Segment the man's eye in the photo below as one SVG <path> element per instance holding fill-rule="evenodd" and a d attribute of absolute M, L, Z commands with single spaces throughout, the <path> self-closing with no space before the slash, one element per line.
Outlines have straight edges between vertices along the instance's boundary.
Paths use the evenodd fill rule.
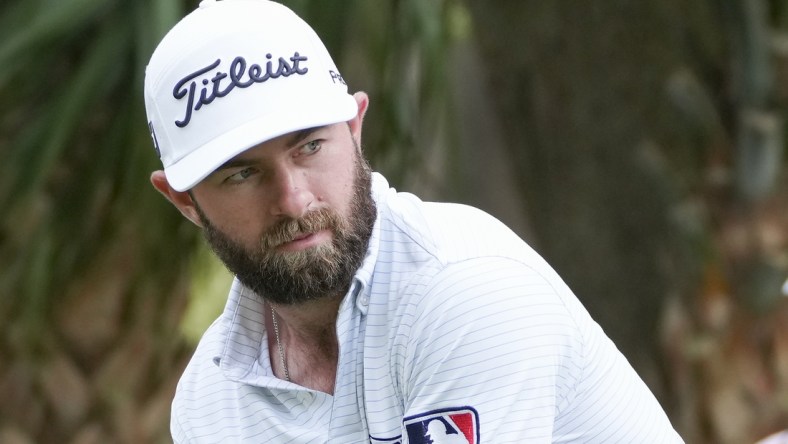
<path fill-rule="evenodd" d="M 255 173 L 256 169 L 251 167 L 247 167 L 229 176 L 225 180 L 225 182 L 234 183 L 242 182 L 247 179 Z"/>
<path fill-rule="evenodd" d="M 320 150 L 322 146 L 322 140 L 314 140 L 309 142 L 305 144 L 300 148 L 299 153 L 306 155 L 312 154 Z"/>

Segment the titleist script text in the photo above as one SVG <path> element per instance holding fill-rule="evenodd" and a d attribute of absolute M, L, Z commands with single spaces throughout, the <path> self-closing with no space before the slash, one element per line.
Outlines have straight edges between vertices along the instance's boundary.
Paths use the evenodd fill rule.
<path fill-rule="evenodd" d="M 289 76 L 294 74 L 303 75 L 308 72 L 308 68 L 300 66 L 300 62 L 305 62 L 308 58 L 296 52 L 288 60 L 282 57 L 278 58 L 278 65 L 275 70 L 271 54 L 266 54 L 267 61 L 264 67 L 254 63 L 247 68 L 247 62 L 244 57 L 238 56 L 231 62 L 227 73 L 218 71 L 210 78 L 202 78 L 199 99 L 196 96 L 198 77 L 215 69 L 221 64 L 221 59 L 217 59 L 215 62 L 188 75 L 177 82 L 173 90 L 173 97 L 179 100 L 187 96 L 185 115 L 182 120 L 176 120 L 175 124 L 181 128 L 186 127 L 191 120 L 193 112 L 201 109 L 203 105 L 208 105 L 218 98 L 226 97 L 234 88 L 246 88 L 256 83 L 262 83 L 270 79 Z"/>

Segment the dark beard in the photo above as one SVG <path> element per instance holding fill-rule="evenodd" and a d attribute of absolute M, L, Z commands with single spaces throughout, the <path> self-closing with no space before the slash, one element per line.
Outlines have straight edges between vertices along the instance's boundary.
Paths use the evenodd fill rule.
<path fill-rule="evenodd" d="M 328 297 L 341 297 L 348 291 L 354 274 L 361 265 L 365 256 L 377 213 L 375 203 L 371 196 L 371 169 L 357 148 L 355 166 L 354 191 L 348 217 L 344 219 L 332 209 L 315 210 L 298 220 L 292 219 L 282 220 L 265 233 L 258 248 L 250 251 L 211 224 L 197 206 L 203 225 L 203 233 L 209 245 L 229 270 L 237 276 L 240 282 L 263 298 L 274 303 L 292 305 Z M 274 247 L 293 238 L 296 234 L 313 232 L 327 228 L 334 234 L 331 245 L 321 245 L 297 252 L 278 252 Z"/>

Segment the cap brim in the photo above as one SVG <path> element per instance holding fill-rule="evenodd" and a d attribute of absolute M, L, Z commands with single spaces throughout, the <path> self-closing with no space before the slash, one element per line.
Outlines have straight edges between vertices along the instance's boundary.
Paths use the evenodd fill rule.
<path fill-rule="evenodd" d="M 171 165 L 165 168 L 165 174 L 171 187 L 177 191 L 185 191 L 192 188 L 222 165 L 237 155 L 257 145 L 282 135 L 308 128 L 318 127 L 348 121 L 357 115 L 358 109 L 354 96 L 345 93 L 342 97 L 325 98 L 325 102 L 314 100 L 318 103 L 332 103 L 331 107 L 311 106 L 307 103 L 292 103 L 289 109 L 277 109 L 270 113 L 240 125 L 201 146 Z"/>

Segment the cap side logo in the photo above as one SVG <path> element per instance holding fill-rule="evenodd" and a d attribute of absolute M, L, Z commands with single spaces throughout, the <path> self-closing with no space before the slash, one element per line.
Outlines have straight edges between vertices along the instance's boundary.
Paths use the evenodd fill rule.
<path fill-rule="evenodd" d="M 148 121 L 148 125 L 151 137 L 153 142 L 154 148 L 158 157 L 161 157 L 161 154 L 159 145 L 155 132 L 154 126 L 152 121 Z"/>
<path fill-rule="evenodd" d="M 479 422 L 478 413 L 472 407 L 464 406 L 464 407 L 436 410 L 405 418 L 404 422 L 409 444 L 479 444 Z"/>
<path fill-rule="evenodd" d="M 344 79 L 341 75 L 341 74 L 333 70 L 329 70 L 329 74 L 333 82 L 336 83 L 338 82 L 344 85 L 348 85 Z"/>
<path fill-rule="evenodd" d="M 280 56 L 275 63 L 271 54 L 266 54 L 267 61 L 264 67 L 256 63 L 248 66 L 245 58 L 240 56 L 234 58 L 229 67 L 228 72 L 216 71 L 212 77 L 206 77 L 199 81 L 203 85 L 197 98 L 197 88 L 198 78 L 220 66 L 222 60 L 218 59 L 214 62 L 187 75 L 178 81 L 173 88 L 173 97 L 178 100 L 186 98 L 186 108 L 183 118 L 174 122 L 177 127 L 184 128 L 190 123 L 193 113 L 210 104 L 215 100 L 226 96 L 236 88 L 247 88 L 257 83 L 261 83 L 281 77 L 287 77 L 294 74 L 303 75 L 308 72 L 308 68 L 300 65 L 309 59 L 296 51 L 293 56 L 286 59 Z M 228 82 L 224 82 L 227 78 Z"/>

